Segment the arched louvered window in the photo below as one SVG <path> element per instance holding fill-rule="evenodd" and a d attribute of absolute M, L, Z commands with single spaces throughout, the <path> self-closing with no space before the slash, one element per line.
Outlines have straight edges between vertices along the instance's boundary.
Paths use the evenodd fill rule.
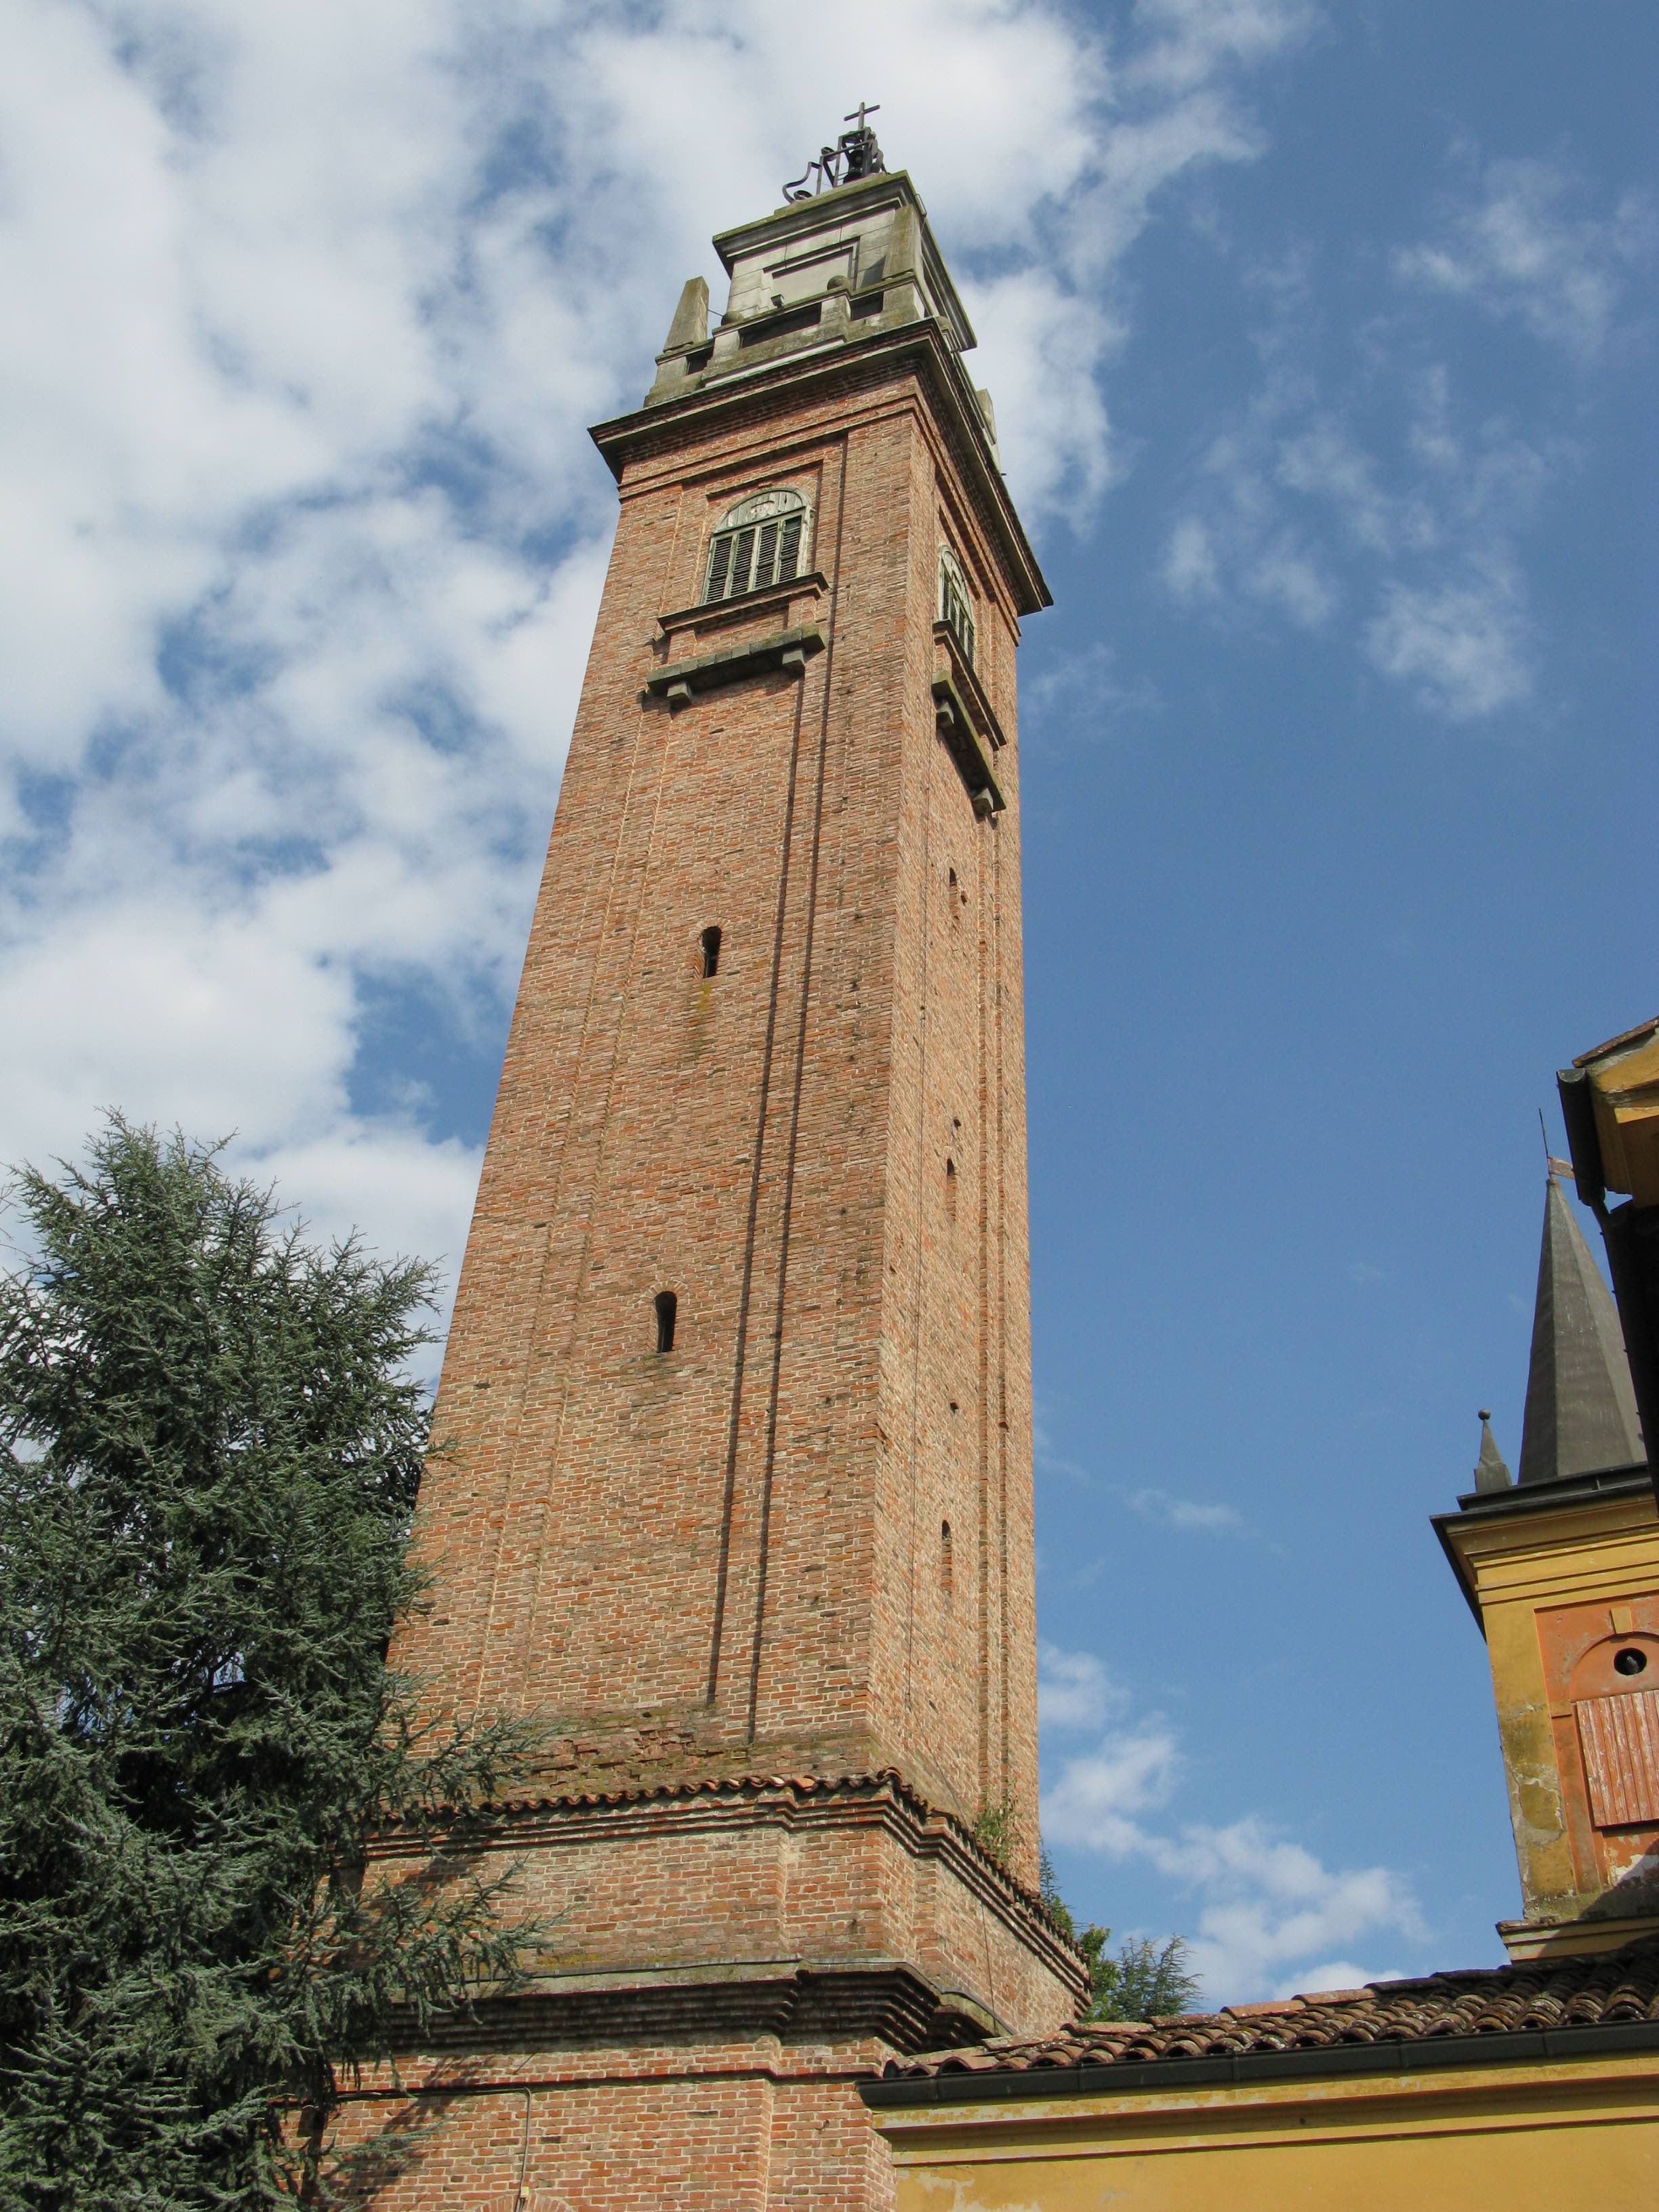
<path fill-rule="evenodd" d="M 963 574 L 953 554 L 947 549 L 942 549 L 939 560 L 938 619 L 951 629 L 969 665 L 973 666 L 975 652 L 975 626 L 971 602 Z"/>
<path fill-rule="evenodd" d="M 711 542 L 703 601 L 715 601 L 793 578 L 804 569 L 810 550 L 810 510 L 804 497 L 791 489 L 775 489 L 752 495 L 735 505 L 722 519 Z"/>

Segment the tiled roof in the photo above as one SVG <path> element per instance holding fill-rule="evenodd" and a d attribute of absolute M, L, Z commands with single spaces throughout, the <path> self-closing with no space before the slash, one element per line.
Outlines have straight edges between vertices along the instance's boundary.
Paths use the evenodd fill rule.
<path fill-rule="evenodd" d="M 1659 1939 L 1646 1938 L 1620 1951 L 1566 1960 L 1451 1972 L 1144 2022 L 1086 2021 L 1041 2038 L 995 2039 L 979 2045 L 895 2060 L 884 2070 L 888 2081 L 955 2074 L 988 2075 L 1325 2049 L 1340 2045 L 1393 2045 L 1531 2031 L 1557 2031 L 1659 2021 Z"/>
<path fill-rule="evenodd" d="M 784 1792 L 797 1799 L 839 1795 L 890 1795 L 924 1820 L 943 1820 L 1001 1871 L 1001 1867 L 958 1817 L 930 1804 L 896 1768 L 837 1774 L 738 1772 L 656 1781 L 619 1781 L 613 1786 L 531 1790 L 489 1801 L 487 1809 L 491 1814 L 617 1808 L 732 1797 L 757 1797 Z M 428 1823 L 425 1816 L 410 1825 L 422 1827 Z M 444 1813 L 453 1816 L 456 1808 L 446 1808 Z"/>

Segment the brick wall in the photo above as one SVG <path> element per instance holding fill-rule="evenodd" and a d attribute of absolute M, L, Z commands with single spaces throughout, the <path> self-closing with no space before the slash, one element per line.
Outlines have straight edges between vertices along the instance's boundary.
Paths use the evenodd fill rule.
<path fill-rule="evenodd" d="M 764 2038 L 728 2045 L 594 2046 L 574 2063 L 564 2053 L 524 2051 L 501 2080 L 470 2081 L 459 2068 L 407 2072 L 400 2087 L 369 2081 L 347 2108 L 346 2140 L 379 2151 L 389 2172 L 374 2199 L 383 2212 L 767 2212 L 787 2206 L 790 2212 L 889 2212 L 895 2198 L 890 2155 L 857 2095 L 855 2079 L 878 2069 L 885 2052 L 871 2040 L 793 2048 Z"/>

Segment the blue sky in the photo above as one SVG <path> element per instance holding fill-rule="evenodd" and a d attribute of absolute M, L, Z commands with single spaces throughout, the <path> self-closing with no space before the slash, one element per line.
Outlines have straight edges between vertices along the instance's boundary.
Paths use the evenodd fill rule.
<path fill-rule="evenodd" d="M 1159 0 L 1085 8 L 1013 0 L 562 6 L 550 0 L 298 0 L 285 9 L 3 0 L 11 64 L 0 85 L 7 499 L 0 527 L 0 1157 L 68 1152 L 105 1104 L 224 1132 L 325 1229 L 356 1220 L 382 1246 L 458 1255 L 607 544 L 614 495 L 584 426 L 636 400 L 685 275 L 715 272 L 709 234 L 761 210 L 861 95 L 921 189 L 975 319 L 1011 477 L 1057 594 L 1023 654 L 1028 988 L 1047 1832 L 1076 1908 L 1121 1930 L 1188 1933 L 1215 1998 L 1490 1958 L 1516 1895 L 1482 1648 L 1425 1522 L 1468 1479 L 1481 1403 L 1515 1455 L 1543 1186 L 1536 1115 L 1559 1061 L 1650 1012 L 1654 278 L 1659 210 L 1646 136 L 1659 17 L 1635 1 Z"/>

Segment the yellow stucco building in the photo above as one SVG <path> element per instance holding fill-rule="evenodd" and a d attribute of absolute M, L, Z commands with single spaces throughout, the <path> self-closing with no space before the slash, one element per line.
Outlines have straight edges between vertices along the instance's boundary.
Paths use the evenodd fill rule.
<path fill-rule="evenodd" d="M 1457 2212 L 1492 2204 L 1507 2212 L 1648 2212 L 1659 2204 L 1659 1526 L 1617 1314 L 1551 1165 L 1518 1481 L 1511 1478 L 1485 1419 L 1474 1488 L 1434 1524 L 1488 1644 L 1522 1885 L 1522 1917 L 1498 1923 L 1510 1963 L 1146 2023 L 1091 2021 L 1040 2039 L 999 2042 L 897 2062 L 863 2094 L 896 2160 L 898 2212 L 1273 2212 L 1304 2206 L 1340 2212 Z"/>

